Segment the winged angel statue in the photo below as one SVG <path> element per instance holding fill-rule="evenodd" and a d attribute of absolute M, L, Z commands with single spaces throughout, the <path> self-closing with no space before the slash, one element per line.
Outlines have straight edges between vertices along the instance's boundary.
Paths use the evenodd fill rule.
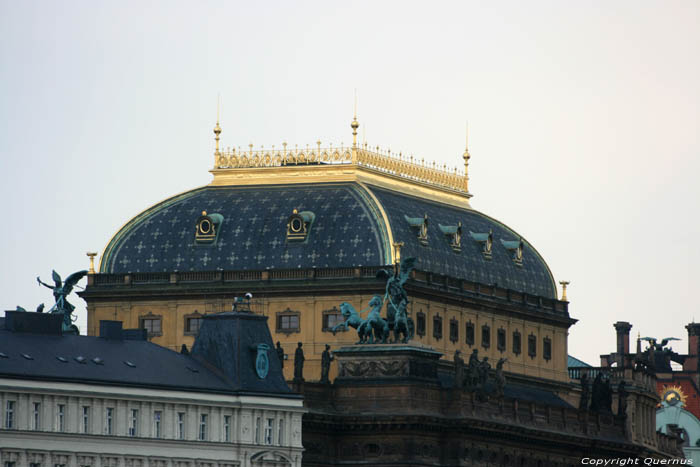
<path fill-rule="evenodd" d="M 52 272 L 52 278 L 54 282 L 53 286 L 41 281 L 40 277 L 37 277 L 37 282 L 42 285 L 52 290 L 54 295 L 55 303 L 49 311 L 49 313 L 63 313 L 63 331 L 78 334 L 78 330 L 77 326 L 73 325 L 72 313 L 76 307 L 67 301 L 67 297 L 72 291 L 77 284 L 88 272 L 87 270 L 78 271 L 68 276 L 64 282 L 59 274 L 54 269 Z"/>

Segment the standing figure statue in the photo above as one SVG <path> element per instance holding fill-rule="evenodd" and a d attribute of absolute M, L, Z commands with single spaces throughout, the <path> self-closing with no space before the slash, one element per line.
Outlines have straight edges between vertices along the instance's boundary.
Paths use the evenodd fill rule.
<path fill-rule="evenodd" d="M 590 394 L 590 387 L 588 379 L 588 374 L 583 371 L 580 378 L 581 388 L 581 396 L 579 406 L 579 410 L 587 410 L 589 402 Z"/>
<path fill-rule="evenodd" d="M 330 384 L 329 375 L 330 365 L 334 358 L 330 351 L 330 345 L 326 344 L 325 349 L 322 354 L 321 363 L 321 377 L 320 382 L 326 384 Z"/>
<path fill-rule="evenodd" d="M 305 359 L 302 347 L 302 342 L 298 342 L 298 346 L 295 351 L 294 364 L 294 382 L 304 382 L 303 373 L 303 368 Z"/>
<path fill-rule="evenodd" d="M 491 370 L 491 366 L 488 362 L 488 357 L 483 357 L 483 361 L 479 363 L 478 372 L 478 379 L 479 383 L 483 388 L 488 379 L 489 371 Z"/>
<path fill-rule="evenodd" d="M 503 373 L 503 366 L 507 359 L 508 358 L 500 358 L 496 366 L 496 370 L 495 379 L 497 395 L 501 398 L 504 394 L 504 390 L 506 379 Z"/>
<path fill-rule="evenodd" d="M 78 271 L 68 276 L 63 283 L 61 277 L 54 269 L 52 272 L 52 279 L 56 285 L 52 286 L 41 281 L 40 277 L 37 277 L 37 282 L 42 285 L 52 290 L 54 295 L 55 303 L 49 311 L 51 313 L 63 313 L 63 331 L 65 332 L 78 334 L 78 328 L 73 324 L 72 313 L 76 307 L 67 301 L 67 296 L 72 292 L 73 288 L 88 272 L 87 270 Z"/>
<path fill-rule="evenodd" d="M 393 331 L 395 341 L 398 342 L 400 333 L 404 334 L 403 342 L 409 341 L 413 336 L 414 323 L 412 319 L 407 317 L 406 308 L 409 301 L 404 285 L 408 280 L 416 262 L 416 257 L 410 257 L 401 261 L 398 271 L 383 269 L 377 272 L 377 277 L 387 279 L 386 283 L 384 301 L 388 301 L 387 310 L 387 320 L 389 329 Z"/>
<path fill-rule="evenodd" d="M 284 367 L 284 360 L 285 355 L 284 350 L 281 346 L 281 345 L 280 341 L 277 341 L 276 346 L 276 351 L 280 364 L 281 369 L 285 368 Z"/>
<path fill-rule="evenodd" d="M 479 379 L 479 367 L 480 365 L 478 355 L 478 349 L 473 349 L 472 353 L 469 359 L 467 379 L 469 389 L 472 390 L 478 385 Z"/>
<path fill-rule="evenodd" d="M 464 361 L 461 357 L 461 353 L 460 350 L 456 350 L 454 356 L 454 387 L 458 389 L 463 388 L 464 384 Z"/>
<path fill-rule="evenodd" d="M 626 389 L 626 383 L 622 379 L 618 385 L 618 410 L 617 415 L 620 417 L 627 417 L 627 399 L 628 393 Z"/>

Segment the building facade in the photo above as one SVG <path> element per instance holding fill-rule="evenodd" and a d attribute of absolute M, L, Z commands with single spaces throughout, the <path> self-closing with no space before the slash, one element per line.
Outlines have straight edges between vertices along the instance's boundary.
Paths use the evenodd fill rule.
<path fill-rule="evenodd" d="M 102 322 L 101 337 L 63 336 L 60 332 L 60 317 L 56 327 L 46 323 L 56 317 L 48 314 L 8 312 L 0 334 L 0 403 L 2 422 L 0 429 L 0 459 L 5 467 L 92 467 L 161 466 L 165 467 L 226 466 L 301 466 L 301 421 L 303 410 L 300 398 L 288 391 L 275 360 L 265 377 L 253 382 L 245 372 L 253 366 L 250 355 L 244 354 L 236 375 L 220 367 L 210 349 L 194 348 L 191 355 L 180 354 L 145 341 L 144 333 L 121 329 L 121 322 Z M 216 318 L 216 327 L 231 328 L 241 320 L 236 317 Z M 264 322 L 251 327 L 267 330 Z M 205 321 L 202 331 L 207 334 Z"/>

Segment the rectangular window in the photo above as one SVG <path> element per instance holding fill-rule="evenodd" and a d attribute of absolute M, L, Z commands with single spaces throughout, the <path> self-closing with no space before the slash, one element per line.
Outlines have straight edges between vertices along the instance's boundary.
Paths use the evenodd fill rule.
<path fill-rule="evenodd" d="M 535 358 L 537 353 L 537 349 L 536 344 L 537 341 L 535 336 L 531 333 L 528 337 L 528 354 L 531 358 Z"/>
<path fill-rule="evenodd" d="M 105 419 L 105 434 L 110 435 L 114 434 L 113 433 L 113 423 L 114 409 L 112 408 L 106 408 Z"/>
<path fill-rule="evenodd" d="M 458 335 L 458 321 L 455 319 L 451 319 L 450 322 L 450 341 L 454 343 L 455 343 L 459 340 Z"/>
<path fill-rule="evenodd" d="M 417 314 L 416 329 L 416 333 L 420 336 L 424 336 L 426 333 L 426 318 L 424 313 L 422 312 L 418 312 Z"/>
<path fill-rule="evenodd" d="M 470 346 L 473 346 L 475 342 L 475 327 L 473 323 L 469 322 L 467 323 L 466 324 L 466 344 Z"/>
<path fill-rule="evenodd" d="M 439 341 L 442 337 L 442 319 L 440 316 L 436 315 L 433 319 L 433 338 Z"/>
<path fill-rule="evenodd" d="M 162 333 L 161 318 L 141 318 L 141 328 L 146 329 L 149 336 L 150 335 L 161 335 Z"/>
<path fill-rule="evenodd" d="M 202 321 L 202 317 L 187 317 L 185 320 L 185 330 L 186 334 L 196 335 L 199 331 L 201 326 Z"/>
<path fill-rule="evenodd" d="M 261 417 L 257 417 L 256 419 L 255 430 L 255 437 L 254 442 L 256 443 L 260 443 L 261 422 Z"/>
<path fill-rule="evenodd" d="M 61 404 L 60 403 L 57 407 L 57 419 L 56 428 L 58 432 L 64 432 L 65 430 L 65 405 Z"/>
<path fill-rule="evenodd" d="M 483 327 L 482 325 L 482 347 L 486 349 L 490 348 L 490 328 L 488 325 L 484 325 Z"/>
<path fill-rule="evenodd" d="M 231 416 L 225 414 L 224 419 L 224 441 L 226 442 L 230 442 L 231 440 Z"/>
<path fill-rule="evenodd" d="M 278 422 L 278 445 L 283 445 L 284 443 L 284 423 L 283 419 L 279 419 Z"/>
<path fill-rule="evenodd" d="M 10 462 L 8 461 L 4 463 L 4 466 L 7 467 L 15 467 L 15 462 Z"/>
<path fill-rule="evenodd" d="M 326 332 L 330 332 L 332 328 L 339 324 L 344 322 L 344 319 L 342 315 L 339 311 L 327 311 L 323 313 L 322 331 Z"/>
<path fill-rule="evenodd" d="M 181 412 L 180 411 L 177 415 L 177 436 L 179 440 L 184 440 L 185 438 L 185 413 Z"/>
<path fill-rule="evenodd" d="M 153 430 L 153 436 L 156 438 L 161 438 L 161 428 L 162 412 L 160 411 L 154 411 Z"/>
<path fill-rule="evenodd" d="M 543 339 L 543 356 L 544 360 L 548 361 L 551 359 L 552 347 L 551 340 L 548 336 Z"/>
<path fill-rule="evenodd" d="M 15 401 L 9 401 L 9 399 L 6 403 L 5 422 L 5 429 L 14 429 L 14 417 L 15 405 Z"/>
<path fill-rule="evenodd" d="M 33 406 L 32 429 L 35 430 L 41 430 L 41 403 L 36 402 L 32 404 L 34 405 Z"/>
<path fill-rule="evenodd" d="M 518 355 L 522 352 L 521 345 L 521 336 L 520 332 L 516 330 L 513 334 L 512 339 L 513 354 Z"/>
<path fill-rule="evenodd" d="M 130 413 L 131 413 L 129 424 L 128 435 L 132 437 L 137 437 L 139 433 L 139 422 L 138 418 L 139 414 L 139 409 L 131 409 Z"/>
<path fill-rule="evenodd" d="M 202 442 L 207 440 L 207 423 L 208 415 L 206 414 L 201 414 L 200 419 L 200 423 L 199 438 Z"/>
<path fill-rule="evenodd" d="M 90 431 L 90 407 L 86 406 L 82 406 L 82 433 L 89 433 Z"/>
<path fill-rule="evenodd" d="M 505 329 L 501 328 L 497 330 L 497 349 L 502 352 L 506 350 L 506 333 Z"/>
<path fill-rule="evenodd" d="M 299 317 L 299 313 L 281 313 L 277 315 L 277 332 L 285 333 L 300 332 Z"/>
<path fill-rule="evenodd" d="M 273 441 L 273 426 L 274 420 L 271 418 L 267 418 L 266 421 L 264 439 L 264 443 L 267 445 L 272 445 Z"/>

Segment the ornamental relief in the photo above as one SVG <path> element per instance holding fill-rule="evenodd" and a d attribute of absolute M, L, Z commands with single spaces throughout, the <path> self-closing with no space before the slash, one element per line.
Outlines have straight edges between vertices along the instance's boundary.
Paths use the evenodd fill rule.
<path fill-rule="evenodd" d="M 409 372 L 409 361 L 381 361 L 341 362 L 339 370 L 339 376 L 344 377 L 350 376 L 355 377 L 367 377 L 390 376 L 408 376 Z"/>

